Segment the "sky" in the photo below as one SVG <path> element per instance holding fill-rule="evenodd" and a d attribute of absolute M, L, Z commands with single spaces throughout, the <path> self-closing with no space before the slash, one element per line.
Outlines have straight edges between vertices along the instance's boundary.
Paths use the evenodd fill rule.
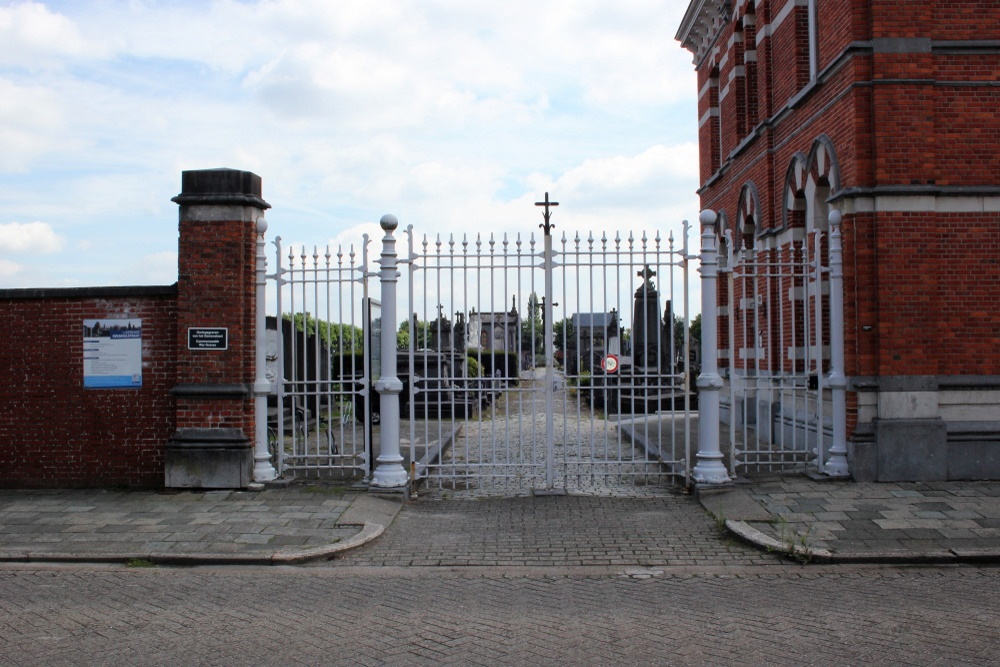
<path fill-rule="evenodd" d="M 177 278 L 177 196 L 183 170 L 228 167 L 261 175 L 270 237 L 281 235 L 284 244 L 358 246 L 364 233 L 380 239 L 377 222 L 387 212 L 419 234 L 537 233 L 542 213 L 533 205 L 547 193 L 561 205 L 552 214 L 557 234 L 631 232 L 680 236 L 682 219 L 698 222 L 697 90 L 691 56 L 674 38 L 687 4 L 686 0 L 506 0 L 500 3 L 465 0 L 75 0 L 36 2 L 0 0 L 0 288 L 172 284 Z"/>

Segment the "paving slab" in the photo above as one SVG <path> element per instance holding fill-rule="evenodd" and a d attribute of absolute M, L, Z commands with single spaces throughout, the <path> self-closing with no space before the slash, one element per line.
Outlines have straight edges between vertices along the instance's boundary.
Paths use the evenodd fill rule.
<path fill-rule="evenodd" d="M 372 564 L 439 565 L 541 564 L 570 562 L 575 565 L 674 565 L 724 562 L 737 557 L 718 532 L 718 525 L 767 554 L 783 553 L 798 560 L 834 563 L 1000 563 L 1000 482 L 859 484 L 847 481 L 818 481 L 793 475 L 746 479 L 722 488 L 697 489 L 697 500 L 670 491 L 645 489 L 635 497 L 608 492 L 607 496 L 444 500 L 441 495 L 421 491 L 419 501 L 410 502 L 324 484 L 297 484 L 255 492 L 230 491 L 165 493 L 88 490 L 0 490 L 0 562 L 122 562 L 129 559 L 176 563 L 284 564 L 326 560 L 377 539 L 400 515 L 406 519 L 381 547 L 362 550 L 348 561 Z"/>
<path fill-rule="evenodd" d="M 285 564 L 325 558 L 372 541 L 393 521 L 402 501 L 390 501 L 333 485 L 295 484 L 259 491 L 193 491 L 171 492 L 90 490 L 0 490 L 0 562 L 117 562 L 141 560 L 157 563 L 196 563 Z"/>
<path fill-rule="evenodd" d="M 982 481 L 918 483 L 857 483 L 846 480 L 818 480 L 802 475 L 770 475 L 744 478 L 732 485 L 696 489 L 701 505 L 724 521 L 732 534 L 764 550 L 784 552 L 797 559 L 836 563 L 893 563 L 986 562 L 1000 563 L 1000 536 L 995 517 L 1000 508 L 1000 482 Z"/>

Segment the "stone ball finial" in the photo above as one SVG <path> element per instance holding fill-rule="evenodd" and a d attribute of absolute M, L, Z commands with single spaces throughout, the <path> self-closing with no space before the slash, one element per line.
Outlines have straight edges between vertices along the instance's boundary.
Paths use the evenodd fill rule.
<path fill-rule="evenodd" d="M 256 228 L 257 234 L 262 235 L 267 231 L 268 227 L 267 219 L 262 216 L 257 219 L 256 224 Z"/>
<path fill-rule="evenodd" d="M 833 226 L 837 226 L 841 225 L 842 219 L 842 215 L 840 211 L 836 209 L 831 209 L 828 216 L 829 223 Z"/>
<path fill-rule="evenodd" d="M 699 220 L 702 225 L 713 225 L 717 222 L 718 217 L 717 213 L 710 209 L 704 209 L 699 215 Z"/>
<path fill-rule="evenodd" d="M 380 225 L 383 230 L 389 232 L 394 231 L 398 226 L 398 219 L 394 215 L 390 214 L 386 214 L 382 216 L 380 221 Z"/>

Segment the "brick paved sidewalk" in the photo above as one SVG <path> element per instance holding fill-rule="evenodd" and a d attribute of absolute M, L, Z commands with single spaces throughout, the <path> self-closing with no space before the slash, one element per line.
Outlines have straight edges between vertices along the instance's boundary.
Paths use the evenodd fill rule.
<path fill-rule="evenodd" d="M 170 493 L 79 490 L 0 491 L 0 561 L 72 561 L 119 562 L 133 558 L 165 563 L 288 563 L 327 559 L 339 553 L 359 565 L 713 565 L 775 557 L 773 553 L 790 551 L 797 559 L 821 562 L 878 562 L 915 563 L 1000 562 L 1000 482 L 862 484 L 812 480 L 803 476 L 756 478 L 720 491 L 698 493 L 702 506 L 717 516 L 715 521 L 693 499 L 668 493 L 645 497 L 586 497 L 442 500 L 424 496 L 413 505 L 327 486 L 295 485 L 256 493 L 223 491 Z M 717 526 L 721 524 L 758 548 L 757 556 L 726 543 Z M 346 550 L 375 539 L 400 513 L 401 518 L 387 536 L 355 554 Z"/>
<path fill-rule="evenodd" d="M 816 481 L 804 476 L 792 475 L 753 478 L 718 492 L 704 490 L 699 494 L 704 506 L 722 520 L 732 532 L 762 548 L 779 551 L 795 551 L 800 558 L 831 562 L 905 562 L 909 563 L 1000 562 L 1000 482 L 855 483 L 847 481 Z"/>
<path fill-rule="evenodd" d="M 220 491 L 167 493 L 88 490 L 0 490 L 0 561 L 120 561 L 139 559 L 163 563 L 293 563 L 328 555 L 375 538 L 399 510 L 399 502 L 385 501 L 365 494 L 349 493 L 340 487 L 295 485 L 285 489 L 270 489 L 259 492 Z"/>

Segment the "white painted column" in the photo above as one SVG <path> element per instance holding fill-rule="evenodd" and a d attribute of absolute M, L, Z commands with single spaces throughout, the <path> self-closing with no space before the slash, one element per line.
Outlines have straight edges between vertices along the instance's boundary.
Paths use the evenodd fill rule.
<path fill-rule="evenodd" d="M 253 481 L 259 483 L 271 481 L 277 478 L 277 473 L 270 460 L 272 454 L 268 451 L 267 434 L 267 397 L 270 392 L 270 384 L 266 376 L 266 304 L 265 300 L 266 276 L 266 260 L 264 235 L 267 229 L 266 219 L 262 216 L 256 220 L 257 239 L 256 246 L 256 286 L 255 297 L 256 301 L 255 346 L 255 380 L 253 386 L 253 392 L 255 404 L 255 439 Z"/>
<path fill-rule="evenodd" d="M 830 324 L 831 346 L 831 371 L 828 381 L 832 394 L 832 431 L 833 440 L 823 472 L 832 477 L 847 477 L 849 473 L 846 444 L 846 383 L 844 352 L 843 266 L 841 225 L 842 217 L 840 211 L 834 209 L 829 212 L 830 232 Z"/>
<path fill-rule="evenodd" d="M 718 216 L 713 210 L 703 210 L 699 217 L 702 226 L 701 243 L 702 339 L 702 371 L 697 380 L 699 391 L 699 446 L 692 476 L 696 484 L 709 485 L 730 482 L 730 477 L 722 461 L 723 457 L 720 447 L 720 391 L 724 384 L 718 372 L 717 323 L 717 293 L 718 253 L 715 226 Z"/>
<path fill-rule="evenodd" d="M 397 311 L 396 296 L 398 278 L 396 244 L 393 233 L 399 224 L 395 216 L 387 214 L 380 219 L 380 226 L 385 232 L 380 263 L 381 269 L 382 333 L 381 347 L 382 357 L 382 374 L 374 388 L 380 395 L 380 450 L 370 487 L 385 489 L 402 489 L 407 485 L 408 475 L 402 464 L 403 460 L 400 450 L 400 419 L 399 396 L 402 391 L 402 384 L 397 375 L 396 328 Z"/>

